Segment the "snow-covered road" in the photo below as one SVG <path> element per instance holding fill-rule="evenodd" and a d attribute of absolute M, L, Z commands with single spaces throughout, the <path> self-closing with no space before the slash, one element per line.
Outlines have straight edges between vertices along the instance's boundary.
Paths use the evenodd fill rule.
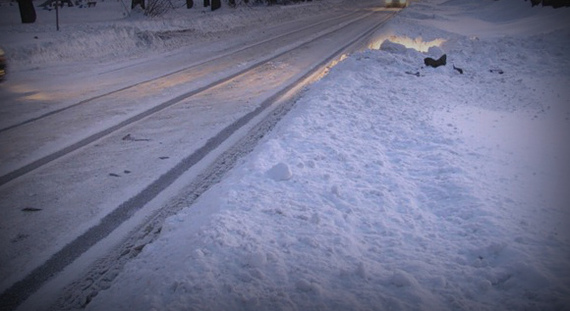
<path fill-rule="evenodd" d="M 59 282 L 49 283 L 19 307 L 23 310 L 39 309 L 46 300 L 60 299 L 54 309 L 83 308 L 95 310 L 568 310 L 570 293 L 570 197 L 567 190 L 570 183 L 570 75 L 570 60 L 566 55 L 570 40 L 568 9 L 533 7 L 523 0 L 416 0 L 381 29 L 384 36 L 369 45 L 374 49 L 352 54 L 301 94 L 293 108 L 261 142 L 214 186 L 196 198 L 194 185 L 186 186 L 187 176 L 182 176 L 177 184 L 183 195 L 174 203 L 165 198 L 150 203 L 157 207 L 172 204 L 181 210 L 153 228 L 153 242 L 132 245 L 137 252 L 120 271 L 112 270 L 97 283 L 89 277 L 62 293 Z M 447 66 L 427 68 L 422 64 L 426 56 L 437 57 L 447 53 Z M 327 7 L 324 0 L 298 7 L 310 15 Z M 149 130 L 142 136 L 129 133 L 129 144 L 151 144 L 143 139 L 161 129 Z M 62 273 L 76 279 L 73 265 Z M 352 1 L 332 1 L 340 8 Z"/>
<path fill-rule="evenodd" d="M 194 166 L 205 167 L 200 161 L 230 137 L 234 141 L 248 133 L 241 128 L 269 108 L 274 109 L 273 103 L 292 89 L 298 89 L 307 83 L 343 54 L 363 46 L 381 25 L 397 11 L 378 9 L 377 5 L 347 10 L 323 12 L 312 19 L 305 19 L 281 29 L 281 34 L 260 36 L 259 41 L 249 44 L 247 37 L 241 38 L 242 45 L 194 64 L 188 64 L 173 56 L 166 67 L 174 68 L 173 59 L 181 61 L 175 71 L 153 71 L 154 79 L 148 74 L 129 81 L 133 69 L 159 68 L 162 59 L 148 60 L 148 64 L 120 67 L 91 78 L 87 88 L 78 99 L 73 97 L 85 82 L 80 82 L 72 88 L 61 80 L 54 89 L 38 87 L 30 98 L 20 100 L 10 92 L 12 87 L 30 81 L 13 78 L 3 91 L 6 99 L 15 102 L 3 108 L 0 138 L 3 148 L 0 158 L 0 197 L 6 210 L 0 224 L 2 246 L 0 274 L 7 304 L 23 299 L 99 242 L 108 251 L 137 227 L 145 227 L 144 222 L 156 214 L 161 208 L 143 208 L 163 191 L 173 195 L 170 185 Z M 122 81 L 103 92 L 94 92 L 93 84 L 106 87 L 110 83 L 104 79 L 111 75 L 110 81 Z M 84 267 L 98 257 L 89 255 Z M 260 137 L 266 133 L 253 133 Z M 183 55 L 188 49 L 177 52 Z"/>

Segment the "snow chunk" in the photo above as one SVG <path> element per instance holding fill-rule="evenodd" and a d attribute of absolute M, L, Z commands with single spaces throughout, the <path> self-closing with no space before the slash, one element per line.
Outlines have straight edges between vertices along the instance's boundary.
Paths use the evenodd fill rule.
<path fill-rule="evenodd" d="M 319 285 L 314 282 L 310 282 L 306 280 L 302 279 L 301 279 L 297 281 L 295 285 L 298 291 L 306 293 L 310 292 L 318 296 L 321 292 L 321 289 Z"/>
<path fill-rule="evenodd" d="M 405 54 L 407 50 L 406 46 L 402 44 L 393 42 L 389 40 L 385 40 L 380 46 L 380 50 L 396 54 Z"/>
<path fill-rule="evenodd" d="M 267 171 L 267 176 L 276 181 L 282 181 L 289 180 L 292 176 L 293 175 L 290 168 L 286 163 L 280 162 Z"/>
<path fill-rule="evenodd" d="M 428 49 L 427 54 L 428 55 L 435 58 L 438 58 L 445 54 L 446 54 L 443 50 L 443 49 L 438 46 L 433 46 Z"/>
<path fill-rule="evenodd" d="M 395 271 L 390 280 L 391 284 L 397 287 L 408 287 L 417 284 L 417 282 L 414 277 L 405 272 L 398 270 L 399 271 Z"/>
<path fill-rule="evenodd" d="M 257 268 L 259 268 L 263 266 L 267 263 L 267 259 L 266 255 L 258 251 L 259 252 L 254 252 L 248 255 L 246 265 L 250 267 Z"/>

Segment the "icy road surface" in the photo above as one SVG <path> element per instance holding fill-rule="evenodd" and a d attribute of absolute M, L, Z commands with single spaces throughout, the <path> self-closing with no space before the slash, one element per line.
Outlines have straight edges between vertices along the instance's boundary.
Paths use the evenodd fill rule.
<path fill-rule="evenodd" d="M 58 82 L 51 81 L 32 93 L 23 95 L 10 88 L 27 82 L 17 75 L 2 93 L 10 104 L 3 107 L 0 141 L 3 147 L 0 157 L 0 198 L 5 210 L 0 226 L 2 244 L 0 275 L 8 304 L 19 302 L 101 240 L 107 238 L 105 248 L 109 249 L 129 231 L 155 214 L 160 207 L 143 209 L 147 203 L 164 192 L 174 195 L 169 186 L 179 177 L 199 162 L 228 138 L 281 97 L 315 79 L 320 72 L 343 54 L 362 46 L 395 11 L 369 6 L 355 9 L 332 10 L 328 13 L 281 25 L 278 33 L 271 31 L 251 42 L 244 36 L 240 45 L 219 52 L 214 45 L 203 61 L 190 63 L 183 58 L 190 50 L 184 49 L 167 56 L 167 60 L 159 58 L 90 73 L 89 83 L 80 82 L 75 86 L 64 77 Z M 154 74 L 138 74 L 151 68 Z M 79 88 L 86 85 L 88 89 L 77 94 Z M 140 209 L 135 221 L 130 218 Z M 115 230 L 125 222 L 127 227 Z"/>

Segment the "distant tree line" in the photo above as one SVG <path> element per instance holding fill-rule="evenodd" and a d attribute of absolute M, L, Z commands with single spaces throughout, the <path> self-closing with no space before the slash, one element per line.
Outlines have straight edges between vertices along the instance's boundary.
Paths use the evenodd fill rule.
<path fill-rule="evenodd" d="M 555 8 L 564 7 L 569 7 L 570 5 L 570 0 L 530 0 L 533 7 L 538 5 L 547 6 L 551 6 Z"/>
<path fill-rule="evenodd" d="M 308 1 L 313 1 L 311 0 L 255 0 L 254 2 L 258 4 L 278 5 L 284 5 L 294 3 L 298 3 Z M 227 0 L 230 1 L 232 0 Z"/>
<path fill-rule="evenodd" d="M 282 5 L 293 4 L 303 2 L 309 2 L 313 0 L 204 0 L 203 7 L 210 7 L 212 11 L 220 8 L 222 1 L 230 7 L 236 7 L 240 5 L 254 6 L 255 5 Z M 152 17 L 160 16 L 172 9 L 177 8 L 172 2 L 172 0 L 131 0 L 131 9 L 135 9 L 135 7 L 140 6 L 145 15 Z M 36 14 L 32 0 L 16 0 L 18 3 L 20 11 L 22 23 L 34 23 L 36 19 Z M 72 0 L 45 0 L 40 6 L 46 8 L 49 6 L 54 6 L 56 2 L 59 6 L 63 6 L 65 4 L 68 6 L 73 6 Z M 193 8 L 195 0 L 184 0 L 187 8 Z M 541 0 L 544 1 L 557 1 L 555 0 Z M 532 0 L 534 6 L 534 1 L 539 1 L 537 0 Z"/>
<path fill-rule="evenodd" d="M 236 7 L 240 5 L 254 6 L 255 5 L 284 5 L 298 3 L 307 1 L 308 2 L 313 1 L 311 0 L 225 0 L 226 3 L 231 7 Z"/>
<path fill-rule="evenodd" d="M 223 1 L 226 5 L 233 8 L 240 6 L 272 5 L 282 5 L 293 4 L 303 2 L 309 2 L 313 0 L 203 0 L 203 7 L 209 7 L 213 11 L 221 7 Z M 173 4 L 172 0 L 131 0 L 131 9 L 133 9 L 137 6 L 141 6 L 145 13 L 145 15 L 153 17 L 162 15 L 168 11 L 177 7 L 177 5 Z M 184 0 L 185 6 L 189 9 L 194 7 L 195 3 L 202 6 L 202 0 Z"/>

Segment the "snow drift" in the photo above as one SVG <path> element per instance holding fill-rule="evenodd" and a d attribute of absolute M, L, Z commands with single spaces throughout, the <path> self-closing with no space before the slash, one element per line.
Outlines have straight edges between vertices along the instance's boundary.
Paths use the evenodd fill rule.
<path fill-rule="evenodd" d="M 562 11 L 532 8 L 530 4 L 515 0 L 483 1 L 417 1 L 388 24 L 387 34 L 427 40 L 446 39 L 441 46 L 425 54 L 398 43 L 352 55 L 304 94 L 288 117 L 226 179 L 206 193 L 197 203 L 167 220 L 159 240 L 145 247 L 141 255 L 126 266 L 125 271 L 87 306 L 89 310 L 453 310 L 563 310 L 570 302 L 570 281 L 568 226 L 570 201 L 567 193 L 570 121 L 569 60 L 565 56 L 570 36 Z M 422 67 L 424 56 L 447 52 L 449 64 L 436 69 Z"/>

